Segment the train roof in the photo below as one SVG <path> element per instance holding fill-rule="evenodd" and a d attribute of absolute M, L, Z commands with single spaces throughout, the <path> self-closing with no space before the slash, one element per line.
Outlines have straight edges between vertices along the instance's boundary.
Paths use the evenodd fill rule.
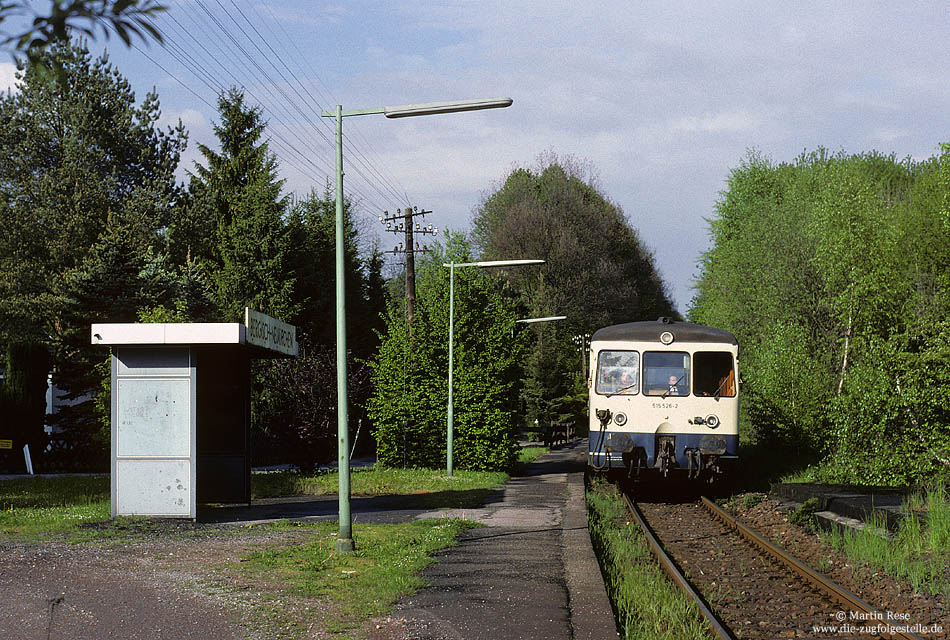
<path fill-rule="evenodd" d="M 700 324 L 675 321 L 669 318 L 660 318 L 654 321 L 643 321 L 620 324 L 601 328 L 594 333 L 591 339 L 599 341 L 659 341 L 661 333 L 669 331 L 673 335 L 676 342 L 722 343 L 739 345 L 734 335 L 727 331 Z"/>

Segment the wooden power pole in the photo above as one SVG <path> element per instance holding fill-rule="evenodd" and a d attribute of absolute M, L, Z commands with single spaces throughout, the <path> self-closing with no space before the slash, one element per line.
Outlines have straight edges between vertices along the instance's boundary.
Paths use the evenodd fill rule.
<path fill-rule="evenodd" d="M 422 235 L 434 235 L 438 233 L 438 228 L 430 224 L 426 226 L 412 220 L 417 216 L 424 216 L 433 212 L 424 210 L 419 211 L 417 207 L 407 207 L 403 209 L 397 209 L 396 215 L 390 216 L 388 211 L 384 211 L 384 215 L 379 216 L 380 223 L 386 223 L 386 230 L 393 233 L 404 233 L 404 239 L 390 251 L 385 252 L 394 254 L 405 253 L 406 277 L 407 320 L 410 337 L 412 332 L 415 298 L 415 253 L 423 253 L 427 251 L 426 247 L 420 245 L 415 239 L 415 234 Z"/>

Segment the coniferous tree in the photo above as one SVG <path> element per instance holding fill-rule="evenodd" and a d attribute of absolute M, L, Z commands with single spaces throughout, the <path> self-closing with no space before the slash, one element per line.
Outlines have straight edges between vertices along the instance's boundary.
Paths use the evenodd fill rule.
<path fill-rule="evenodd" d="M 211 250 L 207 258 L 211 260 L 214 297 L 225 321 L 243 320 L 243 309 L 247 306 L 282 319 L 292 318 L 299 309 L 293 298 L 294 277 L 291 271 L 289 238 L 283 217 L 287 206 L 286 197 L 281 196 L 283 181 L 277 178 L 277 160 L 261 137 L 266 126 L 259 108 L 246 106 L 242 91 L 232 89 L 220 96 L 218 104 L 221 121 L 214 129 L 221 148 L 220 153 L 205 145 L 198 145 L 207 166 L 196 164 L 190 188 L 196 213 L 190 216 L 191 227 L 180 226 L 174 240 L 179 246 L 191 240 L 197 245 L 191 249 Z M 208 227 L 199 225 L 198 220 L 214 220 L 213 242 L 208 241 Z"/>
<path fill-rule="evenodd" d="M 20 66 L 18 92 L 0 96 L 0 340 L 4 353 L 14 353 L 35 344 L 49 351 L 58 384 L 76 401 L 85 399 L 92 358 L 88 333 L 89 323 L 132 319 L 123 310 L 126 301 L 137 299 L 138 279 L 102 272 L 93 260 L 112 256 L 133 265 L 148 248 L 162 246 L 161 231 L 173 218 L 181 196 L 173 174 L 187 139 L 183 127 L 161 131 L 156 125 L 160 112 L 157 94 L 149 93 L 139 105 L 129 84 L 104 56 L 94 59 L 84 45 L 62 43 L 46 52 L 45 62 L 62 70 L 55 78 L 35 66 Z M 66 431 L 86 432 L 96 420 L 91 401 L 80 402 L 61 417 L 60 426 Z M 113 278 L 131 287 L 112 299 L 108 293 Z M 123 246 L 131 253 L 120 257 L 107 246 Z M 42 434 L 41 419 L 29 429 Z M 37 385 L 31 385 L 30 395 L 44 391 Z M 82 275 L 101 274 L 86 281 Z"/>

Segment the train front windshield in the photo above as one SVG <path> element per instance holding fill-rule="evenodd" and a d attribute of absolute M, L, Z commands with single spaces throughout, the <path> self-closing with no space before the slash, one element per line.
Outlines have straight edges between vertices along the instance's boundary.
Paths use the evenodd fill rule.
<path fill-rule="evenodd" d="M 685 352 L 644 352 L 643 359 L 644 390 L 647 395 L 674 396 L 685 396 L 690 394 L 690 355 Z"/>
<path fill-rule="evenodd" d="M 639 393 L 650 396 L 687 396 L 691 394 L 699 396 L 732 397 L 736 395 L 735 373 L 733 355 L 728 352 L 715 351 L 697 352 L 692 357 L 686 352 L 643 352 L 642 357 L 637 351 L 615 350 L 604 350 L 599 353 L 596 383 L 596 392 L 603 395 L 635 395 Z"/>
<path fill-rule="evenodd" d="M 639 391 L 639 353 L 635 351 L 606 350 L 600 352 L 598 358 L 598 371 L 596 391 L 601 394 L 636 395 Z"/>

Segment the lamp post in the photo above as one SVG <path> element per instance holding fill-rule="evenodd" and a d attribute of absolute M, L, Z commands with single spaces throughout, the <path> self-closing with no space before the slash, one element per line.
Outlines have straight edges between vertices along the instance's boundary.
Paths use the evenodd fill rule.
<path fill-rule="evenodd" d="M 321 111 L 321 117 L 336 118 L 336 203 L 335 236 L 337 372 L 339 503 L 339 531 L 336 543 L 336 550 L 341 553 L 353 552 L 353 545 L 350 502 L 348 411 L 345 318 L 343 199 L 343 151 L 342 118 L 351 116 L 381 114 L 389 118 L 397 118 L 507 107 L 513 103 L 511 98 L 496 98 L 461 101 L 414 104 L 343 111 L 342 106 L 337 104 L 336 109 Z"/>
<path fill-rule="evenodd" d="M 536 323 L 553 321 L 557 321 L 567 319 L 567 316 L 550 316 L 548 317 L 532 318 L 515 320 L 518 323 L 522 323 L 529 324 Z"/>
<path fill-rule="evenodd" d="M 449 359 L 448 382 L 447 423 L 447 476 L 453 476 L 453 432 L 454 428 L 453 379 L 454 361 L 453 357 L 454 341 L 454 270 L 458 267 L 473 267 L 486 268 L 540 264 L 546 261 L 538 259 L 522 259 L 516 260 L 487 261 L 464 263 L 443 263 L 442 267 L 450 268 L 450 292 L 448 355 Z"/>

